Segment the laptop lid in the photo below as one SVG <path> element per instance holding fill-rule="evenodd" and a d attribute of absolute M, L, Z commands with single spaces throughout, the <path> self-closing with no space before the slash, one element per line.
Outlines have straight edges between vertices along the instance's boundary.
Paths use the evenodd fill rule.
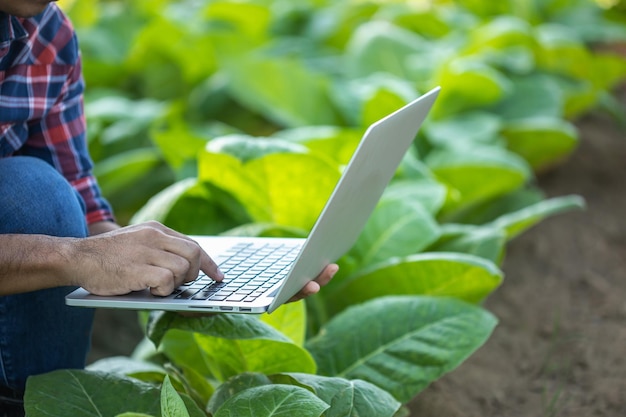
<path fill-rule="evenodd" d="M 440 88 L 436 87 L 405 106 L 371 125 L 367 130 L 308 237 L 291 271 L 267 311 L 272 312 L 295 294 L 310 280 L 318 275 L 325 266 L 337 260 L 354 245 L 367 221 L 410 146 L 439 93 Z"/>

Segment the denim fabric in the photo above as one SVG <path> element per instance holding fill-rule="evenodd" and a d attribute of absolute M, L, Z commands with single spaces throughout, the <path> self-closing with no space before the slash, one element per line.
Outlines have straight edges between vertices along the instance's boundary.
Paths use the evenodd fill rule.
<path fill-rule="evenodd" d="M 75 288 L 71 287 L 58 287 L 33 292 L 0 297 L 0 392 L 4 389 L 13 390 L 19 394 L 23 393 L 27 377 L 61 368 L 83 368 L 90 345 L 93 310 L 66 306 L 63 297 Z M 47 163 L 35 158 L 18 156 L 0 159 L 0 234 L 43 234 L 62 237 L 84 237 L 88 235 L 84 204 L 81 198 L 60 174 Z"/>

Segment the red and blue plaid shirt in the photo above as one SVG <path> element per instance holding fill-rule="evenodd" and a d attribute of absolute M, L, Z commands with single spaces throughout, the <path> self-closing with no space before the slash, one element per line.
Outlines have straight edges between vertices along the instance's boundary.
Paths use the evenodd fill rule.
<path fill-rule="evenodd" d="M 57 169 L 81 195 L 86 203 L 88 224 L 113 218 L 110 207 L 103 197 L 91 172 L 93 164 L 88 154 L 85 134 L 86 128 L 83 107 L 83 96 L 84 84 L 81 72 L 81 64 L 77 40 L 71 23 L 56 5 L 51 3 L 43 13 L 33 18 L 23 19 L 0 12 L 0 157 L 9 157 L 15 155 L 29 155 L 45 160 Z"/>

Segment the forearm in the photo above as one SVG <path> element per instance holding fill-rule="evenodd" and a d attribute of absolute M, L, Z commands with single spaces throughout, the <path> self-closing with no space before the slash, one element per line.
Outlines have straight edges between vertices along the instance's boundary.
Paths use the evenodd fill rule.
<path fill-rule="evenodd" d="M 65 269 L 75 261 L 69 259 L 69 248 L 72 238 L 61 238 L 42 235 L 24 234 L 2 234 L 0 238 L 0 289 L 0 295 L 13 294 L 60 286 L 73 285 Z"/>

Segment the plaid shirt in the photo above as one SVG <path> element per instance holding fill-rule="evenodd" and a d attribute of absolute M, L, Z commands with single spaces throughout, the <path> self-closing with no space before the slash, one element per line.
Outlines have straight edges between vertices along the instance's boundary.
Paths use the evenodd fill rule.
<path fill-rule="evenodd" d="M 56 5 L 50 4 L 44 12 L 33 18 L 23 19 L 0 12 L 0 157 L 9 157 L 15 155 L 26 155 L 43 159 L 56 168 L 80 194 L 86 203 L 88 224 L 113 218 L 110 207 L 103 197 L 91 172 L 93 164 L 88 153 L 85 134 L 86 128 L 83 110 L 83 97 L 84 83 L 82 78 L 80 57 L 76 36 L 69 21 Z"/>

